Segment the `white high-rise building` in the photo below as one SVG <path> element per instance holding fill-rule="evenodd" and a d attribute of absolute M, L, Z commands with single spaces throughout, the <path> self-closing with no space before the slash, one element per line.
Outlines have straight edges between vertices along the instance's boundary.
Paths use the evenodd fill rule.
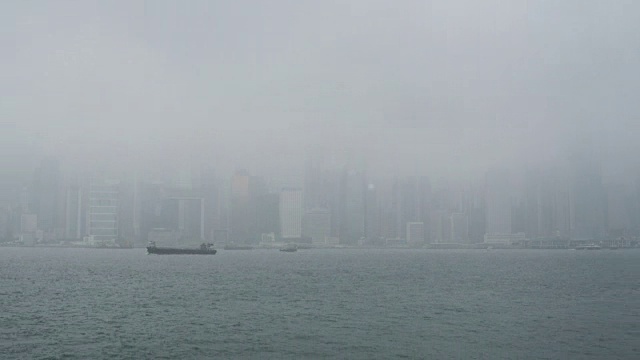
<path fill-rule="evenodd" d="M 303 198 L 303 193 L 301 189 L 295 188 L 284 188 L 280 194 L 279 210 L 280 214 L 280 223 L 281 237 L 284 239 L 298 239 L 302 237 Z"/>
<path fill-rule="evenodd" d="M 95 244 L 114 244 L 118 238 L 118 221 L 119 199 L 119 186 L 120 182 L 116 180 L 106 180 L 102 181 L 92 181 L 90 185 L 88 200 L 87 223 L 88 223 L 87 230 L 89 241 Z"/>

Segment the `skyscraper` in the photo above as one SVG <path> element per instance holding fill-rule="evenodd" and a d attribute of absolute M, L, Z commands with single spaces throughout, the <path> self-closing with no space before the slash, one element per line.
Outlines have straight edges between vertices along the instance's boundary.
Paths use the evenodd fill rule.
<path fill-rule="evenodd" d="M 341 199 L 339 219 L 340 239 L 342 243 L 354 245 L 363 239 L 365 235 L 365 210 L 366 178 L 364 172 L 360 170 L 356 170 L 345 167 L 343 171 L 341 185 Z"/>
<path fill-rule="evenodd" d="M 185 244 L 198 244 L 202 242 L 204 237 L 204 200 L 202 197 L 170 196 L 162 200 L 162 218 L 163 228 L 171 230 L 175 236 L 175 242 Z"/>
<path fill-rule="evenodd" d="M 279 213 L 280 211 L 280 224 L 281 236 L 283 240 L 290 239 L 300 239 L 302 235 L 303 199 L 303 193 L 301 189 L 297 188 L 283 188 L 280 194 Z"/>
<path fill-rule="evenodd" d="M 317 208 L 308 211 L 305 213 L 303 221 L 303 236 L 311 238 L 311 242 L 315 245 L 323 245 L 327 244 L 327 239 L 329 239 L 331 235 L 331 217 L 329 211 L 323 208 Z"/>
<path fill-rule="evenodd" d="M 305 209 L 312 209 L 327 205 L 324 198 L 325 194 L 323 194 L 323 176 L 324 158 L 323 154 L 319 148 L 308 149 L 306 156 L 304 180 L 304 191 Z"/>
<path fill-rule="evenodd" d="M 451 228 L 450 232 L 451 236 L 451 243 L 469 243 L 469 220 L 467 214 L 463 213 L 451 213 Z"/>
<path fill-rule="evenodd" d="M 65 238 L 69 240 L 72 239 L 76 240 L 82 238 L 83 232 L 83 203 L 82 188 L 78 185 L 70 185 L 67 189 L 66 193 L 65 210 Z"/>
<path fill-rule="evenodd" d="M 573 156 L 571 160 L 571 166 L 572 170 L 571 179 L 571 240 L 591 240 L 602 239 L 605 234 L 605 213 L 606 199 L 602 182 L 601 170 L 599 165 L 591 155 L 584 153 L 580 153 Z"/>
<path fill-rule="evenodd" d="M 31 189 L 30 210 L 38 216 L 38 228 L 47 233 L 53 233 L 58 224 L 59 216 L 59 200 L 60 172 L 58 160 L 54 158 L 44 158 L 35 172 L 33 182 Z"/>
<path fill-rule="evenodd" d="M 90 183 L 88 198 L 87 221 L 87 233 L 90 242 L 97 244 L 115 244 L 119 235 L 118 231 L 119 195 L 119 186 L 120 182 L 118 180 L 96 179 L 92 179 Z"/>
<path fill-rule="evenodd" d="M 213 241 L 214 237 L 214 230 L 220 222 L 219 187 L 215 173 L 214 168 L 206 168 L 201 171 L 200 186 L 201 191 L 204 202 L 204 238 L 208 241 Z"/>
<path fill-rule="evenodd" d="M 231 182 L 231 212 L 230 227 L 231 232 L 230 241 L 237 243 L 257 243 L 260 237 L 260 233 L 258 229 L 257 210 L 257 203 L 259 198 L 263 195 L 267 193 L 267 187 L 264 180 L 260 177 L 252 176 L 244 169 L 235 173 Z"/>
<path fill-rule="evenodd" d="M 406 241 L 407 245 L 414 247 L 418 247 L 424 245 L 424 222 L 406 222 Z"/>
<path fill-rule="evenodd" d="M 487 172 L 485 185 L 486 193 L 486 225 L 485 242 L 490 243 L 511 243 L 512 225 L 511 211 L 512 211 L 510 192 L 510 188 L 509 175 L 507 171 L 502 169 L 493 169 Z"/>

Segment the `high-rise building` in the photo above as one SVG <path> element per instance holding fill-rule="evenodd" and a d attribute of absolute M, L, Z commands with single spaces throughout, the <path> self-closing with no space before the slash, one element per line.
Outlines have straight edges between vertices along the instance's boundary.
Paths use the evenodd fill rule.
<path fill-rule="evenodd" d="M 262 234 L 271 234 L 278 235 L 280 232 L 280 212 L 279 208 L 280 204 L 280 193 L 270 192 L 260 195 L 258 195 L 255 202 L 257 227 L 255 228 L 262 239 Z"/>
<path fill-rule="evenodd" d="M 14 240 L 14 231 L 12 221 L 12 210 L 10 206 L 5 203 L 0 203 L 0 242 L 5 242 Z"/>
<path fill-rule="evenodd" d="M 560 169 L 558 169 L 552 172 L 553 176 L 550 181 L 552 194 L 551 197 L 552 228 L 551 235 L 554 237 L 564 239 L 569 239 L 571 231 L 571 194 L 569 176 L 565 172 Z"/>
<path fill-rule="evenodd" d="M 450 229 L 451 231 L 449 211 L 443 210 L 436 210 L 431 213 L 431 217 L 430 221 L 431 225 L 431 235 L 430 235 L 432 243 L 448 243 L 450 240 Z"/>
<path fill-rule="evenodd" d="M 300 239 L 302 235 L 303 199 L 303 193 L 301 189 L 297 188 L 283 188 L 280 194 L 279 210 L 280 216 L 280 230 L 282 239 Z"/>
<path fill-rule="evenodd" d="M 304 184 L 304 191 L 305 209 L 311 209 L 323 206 L 327 206 L 325 196 L 323 192 L 324 172 L 324 157 L 321 149 L 316 148 L 307 150 L 305 165 Z"/>
<path fill-rule="evenodd" d="M 14 210 L 18 208 L 19 198 L 21 194 L 21 190 L 24 186 L 33 182 L 34 169 L 37 164 L 38 157 L 33 140 L 25 133 L 18 129 L 16 125 L 0 121 L 0 169 L 2 169 L 2 176 L 0 176 L 0 205 L 6 210 L 8 206 Z M 22 208 L 21 212 L 28 212 L 27 208 Z"/>
<path fill-rule="evenodd" d="M 451 228 L 450 232 L 451 236 L 451 243 L 469 243 L 469 221 L 468 217 L 466 213 L 451 213 Z"/>
<path fill-rule="evenodd" d="M 162 206 L 161 215 L 163 228 L 172 231 L 175 237 L 175 244 L 198 244 L 204 241 L 204 198 L 195 196 L 194 197 L 184 196 L 170 196 L 162 200 Z"/>
<path fill-rule="evenodd" d="M 605 210 L 606 202 L 606 198 L 602 181 L 601 169 L 595 160 L 587 154 L 577 154 L 571 160 L 572 165 L 571 190 L 571 240 L 594 240 L 601 239 L 605 236 L 606 228 L 605 224 L 606 218 Z"/>
<path fill-rule="evenodd" d="M 82 188 L 78 185 L 70 185 L 67 189 L 66 193 L 65 210 L 65 238 L 69 240 L 73 239 L 76 240 L 81 239 L 83 235 L 83 203 Z"/>
<path fill-rule="evenodd" d="M 472 186 L 470 189 L 470 201 L 467 212 L 468 218 L 469 239 L 471 243 L 480 243 L 484 242 L 484 236 L 486 232 L 485 223 L 486 225 L 485 204 L 485 192 L 483 186 Z"/>
<path fill-rule="evenodd" d="M 425 242 L 430 242 L 430 233 L 431 224 L 430 224 L 432 208 L 432 192 L 430 178 L 423 176 L 418 178 L 418 192 L 416 195 L 419 200 L 419 218 L 424 224 L 424 230 Z"/>
<path fill-rule="evenodd" d="M 312 238 L 311 239 L 312 244 L 317 245 L 326 245 L 328 240 L 331 236 L 331 216 L 329 210 L 325 208 L 317 208 L 309 210 L 305 213 L 303 221 L 303 228 L 302 233 L 304 237 Z"/>
<path fill-rule="evenodd" d="M 365 204 L 366 184 L 366 178 L 364 172 L 360 170 L 355 170 L 345 167 L 342 177 L 341 186 L 341 193 L 339 219 L 340 240 L 342 243 L 354 245 L 359 243 L 365 236 L 365 216 L 366 208 Z"/>
<path fill-rule="evenodd" d="M 235 173 L 231 182 L 231 201 L 230 208 L 231 212 L 230 223 L 230 240 L 235 243 L 243 244 L 250 243 L 256 243 L 260 241 L 261 233 L 258 228 L 257 209 L 258 198 L 267 193 L 267 187 L 265 182 L 261 177 L 252 176 L 246 171 L 242 170 Z"/>
<path fill-rule="evenodd" d="M 524 231 L 529 239 L 542 238 L 548 238 L 554 236 L 554 224 L 553 207 L 554 197 L 553 186 L 550 181 L 552 177 L 551 173 L 538 169 L 528 171 L 525 182 L 525 197 L 524 212 L 525 226 Z"/>
<path fill-rule="evenodd" d="M 401 239 L 407 237 L 405 224 L 409 222 L 423 222 L 425 230 L 423 232 L 425 241 L 430 238 L 430 234 L 427 234 L 431 218 L 431 186 L 428 177 L 410 177 L 399 182 L 396 189 L 397 195 L 398 220 L 401 226 L 399 226 L 400 232 L 398 235 Z"/>
<path fill-rule="evenodd" d="M 90 183 L 88 196 L 87 223 L 87 229 L 88 241 L 97 244 L 114 244 L 117 242 L 119 235 L 118 231 L 119 227 L 118 221 L 119 205 L 119 189 L 120 181 L 116 180 L 106 180 L 92 179 Z"/>
<path fill-rule="evenodd" d="M 30 208 L 31 212 L 37 214 L 39 229 L 49 233 L 53 233 L 58 225 L 59 207 L 59 197 L 60 175 L 59 162 L 54 158 L 44 158 L 35 172 L 32 187 L 31 186 Z"/>
<path fill-rule="evenodd" d="M 372 244 L 377 242 L 380 238 L 380 232 L 381 228 L 380 219 L 380 210 L 378 205 L 377 190 L 375 185 L 370 182 L 367 186 L 365 196 L 365 237 L 368 243 Z"/>
<path fill-rule="evenodd" d="M 219 227 L 221 214 L 220 213 L 219 185 L 213 168 L 206 168 L 201 171 L 200 187 L 204 203 L 204 215 L 205 219 L 204 223 L 205 231 L 204 229 L 205 240 L 210 241 L 214 241 L 214 230 Z"/>
<path fill-rule="evenodd" d="M 499 169 L 493 169 L 487 173 L 486 180 L 486 225 L 485 242 L 490 243 L 511 243 L 510 237 L 512 233 L 512 219 L 511 215 L 512 207 L 511 200 L 509 175 L 507 171 Z"/>
<path fill-rule="evenodd" d="M 629 190 L 623 184 L 619 184 L 615 185 L 609 185 L 606 190 L 607 200 L 607 204 L 606 208 L 607 212 L 607 234 L 609 238 L 616 238 L 627 237 L 631 235 L 631 218 L 630 216 L 633 212 L 633 204 L 631 200 L 633 198 Z"/>
<path fill-rule="evenodd" d="M 424 222 L 406 222 L 406 242 L 408 246 L 417 247 L 424 245 Z"/>
<path fill-rule="evenodd" d="M 21 214 L 20 225 L 20 240 L 22 244 L 28 246 L 36 244 L 38 231 L 37 224 L 37 215 L 33 214 Z"/>
<path fill-rule="evenodd" d="M 166 195 L 165 192 L 164 185 L 159 182 L 144 182 L 140 184 L 140 241 L 144 243 L 150 239 L 149 234 L 155 229 L 163 228 L 162 217 L 162 201 Z"/>

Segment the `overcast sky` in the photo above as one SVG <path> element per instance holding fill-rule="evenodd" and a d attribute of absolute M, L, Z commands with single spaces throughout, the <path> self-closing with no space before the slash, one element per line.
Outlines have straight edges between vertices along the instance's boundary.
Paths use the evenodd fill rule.
<path fill-rule="evenodd" d="M 15 124 L 28 133 L 40 133 L 46 148 L 63 156 L 80 153 L 90 157 L 110 151 L 116 143 L 123 155 L 189 157 L 192 152 L 209 154 L 211 161 L 258 169 L 274 164 L 278 168 L 286 168 L 287 160 L 310 144 L 368 154 L 370 165 L 378 161 L 385 170 L 409 171 L 417 163 L 421 172 L 465 173 L 503 162 L 550 160 L 561 156 L 580 139 L 592 138 L 609 158 L 636 168 L 640 122 L 640 20 L 640 2 L 575 0 L 553 1 L 448 0 L 444 1 L 379 0 L 167 1 L 5 1 L 0 4 L 0 121 Z"/>

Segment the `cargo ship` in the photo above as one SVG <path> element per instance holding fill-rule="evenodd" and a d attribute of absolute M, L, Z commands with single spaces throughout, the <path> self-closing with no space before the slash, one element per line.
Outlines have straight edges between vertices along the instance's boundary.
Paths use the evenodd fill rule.
<path fill-rule="evenodd" d="M 214 255 L 218 251 L 212 248 L 213 244 L 209 243 L 205 243 L 201 244 L 199 248 L 192 249 L 186 248 L 179 248 L 157 247 L 155 242 L 149 242 L 149 243 L 146 249 L 148 254 L 167 255 Z"/>

